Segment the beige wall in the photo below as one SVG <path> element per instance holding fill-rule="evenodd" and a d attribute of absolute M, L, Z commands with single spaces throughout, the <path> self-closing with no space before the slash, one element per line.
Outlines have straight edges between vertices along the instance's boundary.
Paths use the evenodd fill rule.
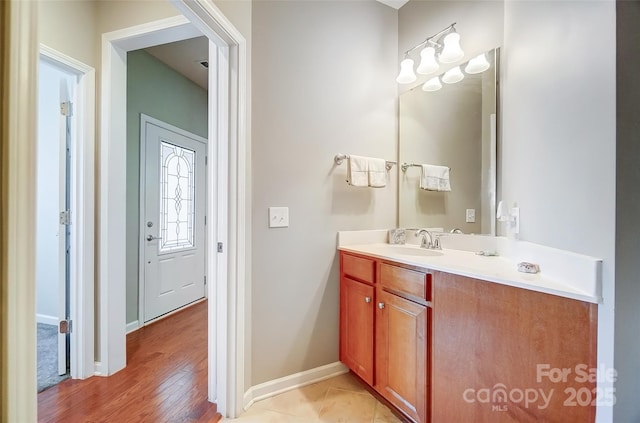
<path fill-rule="evenodd" d="M 38 26 L 40 42 L 48 46 L 88 65 L 97 68 L 100 60 L 100 54 L 96 47 L 96 43 L 99 37 L 96 31 L 98 2 L 90 1 L 80 1 L 40 0 Z"/>
<path fill-rule="evenodd" d="M 396 159 L 396 103 L 397 11 L 377 2 L 277 1 L 258 1 L 253 5 L 253 117 L 252 168 L 253 174 L 252 285 L 252 385 L 338 361 L 338 319 L 339 315 L 338 272 L 339 265 L 336 250 L 336 231 L 343 230 L 388 228 L 396 225 L 396 186 L 395 167 L 387 187 L 383 189 L 353 188 L 345 184 L 346 165 L 334 167 L 333 158 L 337 152 Z M 272 229 L 267 227 L 268 206 L 289 206 L 291 227 Z"/>

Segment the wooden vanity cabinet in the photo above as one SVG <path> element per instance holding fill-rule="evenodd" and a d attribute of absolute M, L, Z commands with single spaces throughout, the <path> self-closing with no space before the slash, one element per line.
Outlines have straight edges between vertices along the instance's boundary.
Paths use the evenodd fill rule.
<path fill-rule="evenodd" d="M 428 423 L 429 350 L 430 316 L 431 274 L 409 266 L 405 267 L 342 252 L 341 257 L 340 308 L 340 360 L 398 409 L 417 423 Z"/>
<path fill-rule="evenodd" d="M 599 370 L 596 359 L 597 331 L 597 304 L 442 272 L 431 272 L 420 268 L 341 251 L 340 359 L 351 369 L 407 417 L 417 423 L 448 423 L 471 422 L 503 423 L 541 422 L 595 422 L 595 404 L 610 405 L 615 399 L 613 392 L 607 393 L 596 387 L 595 375 Z"/>

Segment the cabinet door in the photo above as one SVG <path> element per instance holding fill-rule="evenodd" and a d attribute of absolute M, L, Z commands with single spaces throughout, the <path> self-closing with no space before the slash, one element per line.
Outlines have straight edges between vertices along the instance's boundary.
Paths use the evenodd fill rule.
<path fill-rule="evenodd" d="M 341 282 L 340 309 L 340 360 L 368 384 L 373 385 L 373 367 L 374 303 L 374 287 L 354 280 L 347 277 L 342 277 Z"/>
<path fill-rule="evenodd" d="M 428 323 L 430 312 L 428 307 L 407 300 L 379 289 L 377 293 L 376 306 L 376 390 L 395 406 L 419 423 L 427 422 L 428 397 Z"/>

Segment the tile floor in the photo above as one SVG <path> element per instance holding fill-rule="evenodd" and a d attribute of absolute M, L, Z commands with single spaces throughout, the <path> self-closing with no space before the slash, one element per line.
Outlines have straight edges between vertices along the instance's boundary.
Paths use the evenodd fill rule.
<path fill-rule="evenodd" d="M 403 422 L 397 417 L 383 404 L 370 394 L 359 380 L 351 374 L 347 373 L 318 383 L 295 389 L 255 403 L 237 419 L 222 419 L 226 423 L 234 422 L 247 423 L 385 423 L 399 423 Z"/>

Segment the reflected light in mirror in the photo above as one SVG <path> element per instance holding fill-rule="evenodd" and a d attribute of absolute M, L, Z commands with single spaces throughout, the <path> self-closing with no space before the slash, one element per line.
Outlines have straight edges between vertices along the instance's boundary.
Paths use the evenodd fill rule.
<path fill-rule="evenodd" d="M 452 63 L 463 58 L 464 53 L 460 45 L 460 35 L 456 32 L 452 32 L 445 36 L 444 41 L 443 39 L 444 45 L 443 50 L 439 56 L 439 60 L 443 63 Z"/>
<path fill-rule="evenodd" d="M 435 50 L 432 46 L 428 46 L 423 49 L 420 54 L 421 60 L 416 72 L 424 75 L 432 73 L 439 69 L 439 65 L 435 58 Z"/>
<path fill-rule="evenodd" d="M 436 91 L 442 88 L 439 77 L 435 77 L 430 79 L 422 86 L 422 90 L 427 92 L 431 92 Z"/>
<path fill-rule="evenodd" d="M 459 66 L 456 66 L 448 71 L 443 75 L 442 80 L 444 83 L 451 84 L 456 83 L 460 81 L 464 78 L 464 75 L 461 70 Z"/>
<path fill-rule="evenodd" d="M 399 74 L 397 78 L 397 82 L 401 84 L 406 84 L 414 82 L 417 78 L 413 70 L 414 60 L 408 57 L 401 61 L 401 69 Z"/>
<path fill-rule="evenodd" d="M 489 68 L 490 66 L 489 62 L 487 61 L 485 53 L 483 53 L 470 60 L 465 68 L 465 72 L 469 74 L 477 74 L 483 72 Z"/>

